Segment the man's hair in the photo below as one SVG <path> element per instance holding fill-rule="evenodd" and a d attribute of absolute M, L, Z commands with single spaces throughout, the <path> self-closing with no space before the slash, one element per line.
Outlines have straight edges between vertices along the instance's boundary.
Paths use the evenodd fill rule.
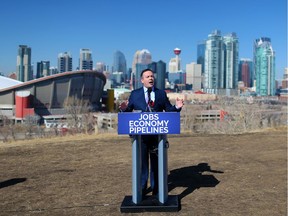
<path fill-rule="evenodd" d="M 147 69 L 142 70 L 140 78 L 141 76 L 142 78 L 143 73 L 147 71 L 149 71 L 153 72 L 154 75 L 154 71 L 151 69 L 147 68 Z"/>

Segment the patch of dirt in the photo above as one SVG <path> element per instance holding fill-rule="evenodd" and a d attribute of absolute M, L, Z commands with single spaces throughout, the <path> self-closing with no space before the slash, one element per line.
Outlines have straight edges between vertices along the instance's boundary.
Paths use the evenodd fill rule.
<path fill-rule="evenodd" d="M 131 195 L 132 187 L 132 159 L 130 137 L 114 134 L 102 135 L 78 136 L 0 144 L 0 212 L 0 216 L 13 215 L 67 215 L 71 216 L 94 215 L 121 215 L 120 206 L 125 196 Z M 180 212 L 166 213 L 153 212 L 145 213 L 137 213 L 137 215 L 249 215 L 287 215 L 287 133 L 285 129 L 280 131 L 267 131 L 238 135 L 206 135 L 184 134 L 177 136 L 169 136 L 168 167 L 169 195 L 178 195 L 181 203 L 181 208 Z"/>

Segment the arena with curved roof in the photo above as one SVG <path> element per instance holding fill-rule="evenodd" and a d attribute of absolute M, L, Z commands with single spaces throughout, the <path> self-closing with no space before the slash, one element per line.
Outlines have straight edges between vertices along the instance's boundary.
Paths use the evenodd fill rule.
<path fill-rule="evenodd" d="M 65 114 L 64 104 L 67 98 L 73 97 L 87 101 L 94 111 L 100 111 L 102 106 L 101 101 L 103 93 L 103 89 L 106 82 L 106 78 L 104 74 L 93 70 L 87 70 L 83 71 L 78 71 L 66 72 L 45 77 L 14 85 L 12 86 L 0 89 L 0 115 L 4 115 L 10 118 L 17 117 L 16 113 L 16 109 L 21 110 L 23 114 L 23 109 L 30 110 L 32 109 L 34 113 L 40 116 L 49 115 L 56 115 Z M 5 81 L 4 78 L 0 78 L 0 83 Z M 18 98 L 26 98 L 25 102 Z"/>

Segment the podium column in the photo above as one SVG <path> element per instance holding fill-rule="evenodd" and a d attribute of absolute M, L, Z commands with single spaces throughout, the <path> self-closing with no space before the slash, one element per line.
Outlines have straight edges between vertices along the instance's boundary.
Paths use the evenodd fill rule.
<path fill-rule="evenodd" d="M 136 135 L 135 137 L 134 135 L 132 146 L 132 199 L 133 203 L 138 204 L 142 201 L 142 193 L 141 176 L 142 172 L 141 174 L 142 169 L 141 168 L 142 164 L 141 147 L 141 135 Z"/>
<path fill-rule="evenodd" d="M 168 167 L 167 166 L 167 156 L 166 135 L 158 135 L 158 142 L 159 140 L 158 147 L 158 177 L 159 193 L 158 198 L 159 202 L 163 204 L 166 203 L 166 202 L 168 198 L 168 188 L 167 171 Z"/>

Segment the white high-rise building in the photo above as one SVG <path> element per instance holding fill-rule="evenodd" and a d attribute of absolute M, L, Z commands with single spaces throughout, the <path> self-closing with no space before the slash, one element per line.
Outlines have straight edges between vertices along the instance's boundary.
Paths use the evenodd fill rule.
<path fill-rule="evenodd" d="M 58 73 L 58 69 L 55 67 L 50 67 L 50 74 L 53 75 Z"/>
<path fill-rule="evenodd" d="M 169 62 L 169 71 L 167 72 L 172 73 L 176 73 L 177 72 L 179 67 L 178 66 L 176 59 L 177 58 L 171 58 Z"/>
<path fill-rule="evenodd" d="M 142 50 L 138 50 L 134 55 L 132 66 L 131 80 L 130 85 L 132 90 L 133 88 L 139 86 L 135 83 L 140 83 L 140 79 L 141 71 L 144 69 L 148 68 L 148 65 L 152 63 L 152 56 L 148 49 L 144 49 Z"/>
<path fill-rule="evenodd" d="M 99 72 L 104 72 L 105 70 L 105 63 L 103 62 L 96 62 L 96 70 Z"/>
<path fill-rule="evenodd" d="M 80 49 L 80 53 L 79 66 L 79 70 L 93 70 L 93 66 L 92 53 L 90 50 L 91 49 Z"/>
<path fill-rule="evenodd" d="M 70 53 L 69 52 L 66 52 L 58 54 L 58 72 L 61 73 L 65 72 L 72 71 L 72 57 Z"/>
<path fill-rule="evenodd" d="M 136 72 L 136 64 L 140 64 L 147 65 L 151 63 L 152 63 L 152 58 L 151 53 L 146 49 L 142 49 L 144 50 L 139 50 L 135 52 L 132 65 L 132 73 L 135 72 Z"/>
<path fill-rule="evenodd" d="M 200 90 L 201 88 L 202 77 L 201 74 L 202 66 L 201 64 L 197 64 L 193 62 L 189 64 L 186 64 L 186 84 L 192 84 L 192 87 L 194 91 Z"/>
<path fill-rule="evenodd" d="M 208 39 L 206 40 L 205 59 L 205 68 L 204 77 L 205 75 L 204 88 L 207 89 L 213 89 L 224 88 L 224 46 L 221 34 L 221 32 L 217 30 L 215 30 L 215 31 L 208 35 Z"/>

